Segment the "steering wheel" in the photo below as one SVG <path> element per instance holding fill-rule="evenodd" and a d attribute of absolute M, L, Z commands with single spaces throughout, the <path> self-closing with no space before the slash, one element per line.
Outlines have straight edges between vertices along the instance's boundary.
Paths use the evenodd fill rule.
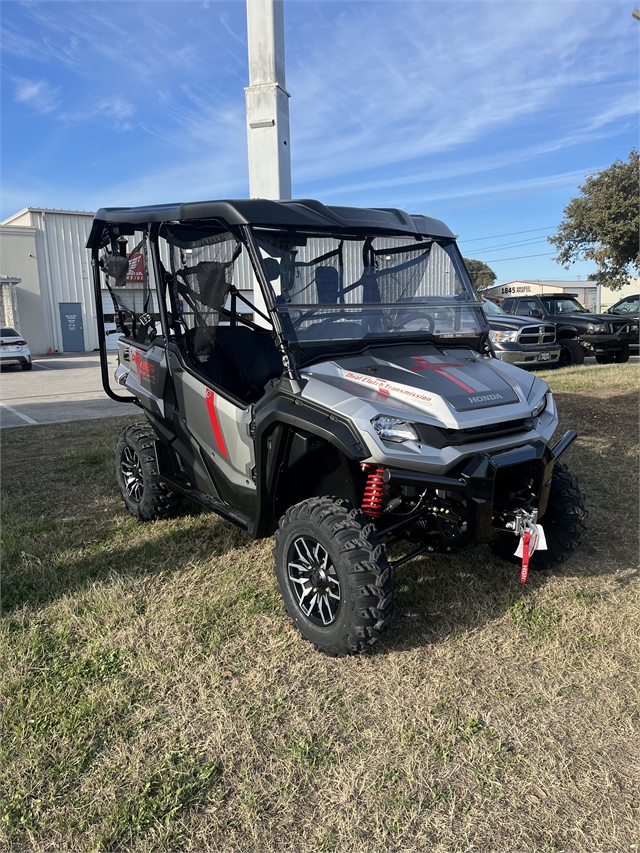
<path fill-rule="evenodd" d="M 422 319 L 427 321 L 427 329 L 422 331 L 426 331 L 427 334 L 431 334 L 434 329 L 434 322 L 432 316 L 424 310 L 420 311 L 413 311 L 390 325 L 389 330 L 393 331 L 401 329 L 408 323 L 413 320 Z"/>

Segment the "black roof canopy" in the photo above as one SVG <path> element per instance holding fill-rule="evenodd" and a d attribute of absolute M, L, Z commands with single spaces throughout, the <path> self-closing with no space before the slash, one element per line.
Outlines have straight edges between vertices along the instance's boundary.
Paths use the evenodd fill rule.
<path fill-rule="evenodd" d="M 399 209 L 387 208 L 365 208 L 326 206 L 315 200 L 274 201 L 261 199 L 205 201 L 123 208 L 102 208 L 96 213 L 87 245 L 88 249 L 100 245 L 104 225 L 108 223 L 120 224 L 142 228 L 151 223 L 208 219 L 220 219 L 232 225 L 252 225 L 268 227 L 287 227 L 303 229 L 369 229 L 387 232 L 411 233 L 450 238 L 455 236 L 442 221 L 421 215 L 409 214 Z"/>

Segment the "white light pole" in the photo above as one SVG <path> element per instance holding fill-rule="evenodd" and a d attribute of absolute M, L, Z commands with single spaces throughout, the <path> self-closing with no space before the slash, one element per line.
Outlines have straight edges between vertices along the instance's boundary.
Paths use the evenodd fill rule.
<path fill-rule="evenodd" d="M 247 121 L 250 196 L 254 198 L 265 198 L 274 200 L 291 198 L 291 177 L 289 123 L 289 95 L 285 87 L 284 19 L 283 0 L 247 0 L 247 16 L 249 71 L 249 87 L 245 89 Z"/>

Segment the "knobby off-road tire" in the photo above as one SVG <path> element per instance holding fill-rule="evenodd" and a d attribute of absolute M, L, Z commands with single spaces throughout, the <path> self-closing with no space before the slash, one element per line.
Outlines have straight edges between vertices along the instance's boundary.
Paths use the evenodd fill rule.
<path fill-rule="evenodd" d="M 568 560 L 580 544 L 586 532 L 586 520 L 588 516 L 584 495 L 580 489 L 576 478 L 571 475 L 566 465 L 556 462 L 553 473 L 547 510 L 541 520 L 544 529 L 548 550 L 537 551 L 531 556 L 529 566 L 533 570 L 549 569 Z M 513 535 L 507 535 L 489 544 L 493 551 L 497 556 L 509 562 L 519 564 L 522 560 L 514 555 L 519 539 Z"/>
<path fill-rule="evenodd" d="M 279 588 L 288 614 L 304 638 L 314 644 L 317 649 L 331 656 L 342 656 L 358 653 L 371 647 L 386 631 L 391 621 L 395 596 L 391 569 L 374 526 L 359 509 L 353 509 L 347 501 L 331 497 L 319 497 L 306 500 L 290 508 L 281 519 L 275 535 L 275 569 Z"/>
<path fill-rule="evenodd" d="M 570 366 L 583 364 L 585 359 L 585 352 L 581 344 L 575 339 L 560 340 L 561 350 L 560 357 L 556 365 L 561 368 Z"/>
<path fill-rule="evenodd" d="M 155 447 L 157 436 L 151 427 L 146 424 L 135 424 L 124 427 L 117 441 L 115 451 L 115 461 L 116 477 L 124 503 L 131 514 L 141 521 L 149 521 L 171 517 L 176 513 L 183 498 L 181 494 L 169 488 L 159 477 Z"/>
<path fill-rule="evenodd" d="M 624 344 L 622 350 L 616 353 L 614 357 L 614 363 L 628 363 L 630 356 L 630 344 Z"/>

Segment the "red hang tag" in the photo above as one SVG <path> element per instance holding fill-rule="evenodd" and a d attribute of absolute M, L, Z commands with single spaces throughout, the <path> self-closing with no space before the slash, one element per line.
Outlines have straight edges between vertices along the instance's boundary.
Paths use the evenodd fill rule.
<path fill-rule="evenodd" d="M 529 567 L 529 550 L 531 534 L 527 528 L 523 535 L 522 543 L 523 547 L 522 556 L 522 562 L 520 576 L 520 581 L 523 585 L 527 582 Z"/>

